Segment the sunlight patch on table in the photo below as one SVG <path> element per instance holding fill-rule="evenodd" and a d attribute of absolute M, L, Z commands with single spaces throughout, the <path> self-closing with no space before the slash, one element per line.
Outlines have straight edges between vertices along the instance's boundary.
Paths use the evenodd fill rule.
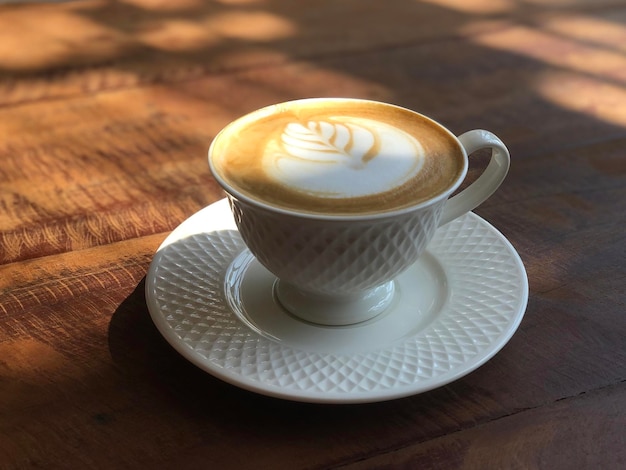
<path fill-rule="evenodd" d="M 616 21 L 626 22 L 626 11 L 618 11 L 616 12 L 611 12 L 610 20 L 601 17 L 586 15 L 577 15 L 573 14 L 565 17 L 561 16 L 549 18 L 542 21 L 542 28 L 551 32 L 573 40 L 583 42 L 591 46 L 600 46 L 609 50 L 626 52 L 626 28 Z"/>
<path fill-rule="evenodd" d="M 613 124 L 626 127 L 626 109 L 614 104 L 626 102 L 626 91 L 625 87 L 607 82 L 601 79 L 572 72 L 551 71 L 541 74 L 535 77 L 534 88 L 536 92 L 548 101 L 568 110 L 577 112 Z"/>
<path fill-rule="evenodd" d="M 520 26 L 497 32 L 473 37 L 472 42 L 481 46 L 510 53 L 517 54 L 556 68 L 619 81 L 626 84 L 626 56 L 619 51 L 592 44 L 582 38 L 575 36 L 574 30 L 570 31 L 571 38 L 549 31 L 561 23 L 553 22 L 547 27 L 539 26 Z"/>
<path fill-rule="evenodd" d="M 497 14 L 512 11 L 518 2 L 511 0 L 476 0 L 469 2 L 466 0 L 419 0 L 419 3 L 427 3 L 466 14 L 481 15 Z"/>
<path fill-rule="evenodd" d="M 137 34 L 137 40 L 146 45 L 158 49 L 168 51 L 182 51 L 201 48 L 214 45 L 220 42 L 220 37 L 213 31 L 207 28 L 198 22 L 182 20 L 163 20 L 165 21 L 143 24 Z"/>
<path fill-rule="evenodd" d="M 147 47 L 166 52 L 182 52 L 204 50 L 223 52 L 225 44 L 231 52 L 234 46 L 252 47 L 286 39 L 297 35 L 298 28 L 294 21 L 277 14 L 260 10 L 234 10 L 203 12 L 193 17 L 170 14 L 122 23 L 109 23 L 97 16 L 99 3 L 89 3 L 82 8 L 77 4 L 70 4 L 67 8 L 59 9 L 48 8 L 47 4 L 31 11 L 27 7 L 4 11 L 0 17 L 0 69 L 29 71 L 64 65 L 89 65 L 127 57 Z M 141 7 L 147 9 L 160 8 L 161 3 L 141 0 Z"/>
<path fill-rule="evenodd" d="M 297 26 L 291 21 L 283 17 L 272 13 L 260 11 L 230 11 L 210 16 L 204 22 L 205 27 L 212 29 L 222 36 L 227 38 L 257 41 L 271 41 L 292 36 L 297 33 Z"/>
<path fill-rule="evenodd" d="M 223 41 L 232 39 L 257 43 L 263 43 L 291 37 L 297 33 L 297 28 L 292 22 L 277 15 L 264 12 L 236 12 L 230 11 L 217 14 L 208 15 L 203 18 L 195 20 L 171 19 L 142 24 L 137 33 L 137 39 L 144 44 L 157 49 L 171 51 L 197 50 L 202 48 L 219 46 Z"/>
<path fill-rule="evenodd" d="M 113 28 L 98 23 L 76 13 L 62 10 L 46 9 L 35 15 L 25 15 L 22 9 L 5 10 L 0 17 L 0 67 L 19 70 L 28 70 L 39 69 L 64 63 L 71 59 L 75 62 L 90 63 L 119 56 L 132 45 L 125 34 Z"/>
<path fill-rule="evenodd" d="M 198 8 L 202 8 L 205 4 L 204 0 L 174 0 L 176 1 L 168 0 L 118 0 L 118 2 L 133 6 L 139 8 L 152 11 L 163 11 L 165 12 L 190 10 Z"/>
<path fill-rule="evenodd" d="M 626 111 L 614 105 L 626 101 L 626 55 L 623 51 L 626 43 L 626 28 L 616 23 L 597 17 L 575 14 L 563 16 L 548 16 L 530 25 L 522 25 L 505 30 L 472 37 L 472 43 L 510 54 L 516 54 L 542 65 L 541 69 L 535 73 L 531 85 L 534 91 L 548 101 L 568 110 L 584 114 L 615 125 L 626 126 Z"/>
<path fill-rule="evenodd" d="M 226 5 L 245 5 L 256 4 L 267 3 L 267 0 L 214 0 L 218 3 Z"/>

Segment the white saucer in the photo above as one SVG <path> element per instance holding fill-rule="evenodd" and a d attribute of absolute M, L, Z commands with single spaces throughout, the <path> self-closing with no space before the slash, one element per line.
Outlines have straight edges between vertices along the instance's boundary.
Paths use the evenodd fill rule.
<path fill-rule="evenodd" d="M 231 384 L 266 395 L 305 402 L 356 403 L 382 401 L 416 394 L 444 385 L 471 372 L 494 356 L 508 341 L 517 329 L 525 311 L 528 297 L 528 280 L 519 256 L 504 236 L 477 215 L 469 213 L 440 228 L 427 250 L 418 262 L 396 280 L 397 294 L 391 307 L 381 315 L 364 323 L 340 327 L 319 326 L 299 320 L 282 309 L 272 296 L 275 278 L 249 253 L 239 235 L 226 200 L 222 200 L 201 210 L 176 228 L 157 251 L 147 275 L 146 296 L 151 317 L 166 340 L 183 356 L 202 369 Z"/>

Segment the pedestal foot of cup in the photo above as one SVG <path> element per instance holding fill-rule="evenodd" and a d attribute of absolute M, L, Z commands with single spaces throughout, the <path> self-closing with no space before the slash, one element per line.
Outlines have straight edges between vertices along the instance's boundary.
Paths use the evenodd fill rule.
<path fill-rule="evenodd" d="M 303 291 L 285 282 L 279 280 L 275 285 L 275 295 L 282 306 L 295 316 L 303 320 L 321 325 L 336 326 L 356 324 L 373 318 L 385 311 L 393 300 L 395 289 L 395 282 L 391 281 L 358 295 L 347 297 L 339 297 L 321 296 Z"/>

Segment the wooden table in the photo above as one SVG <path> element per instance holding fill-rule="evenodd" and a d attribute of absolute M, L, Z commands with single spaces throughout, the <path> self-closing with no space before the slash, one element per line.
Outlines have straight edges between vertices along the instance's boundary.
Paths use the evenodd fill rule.
<path fill-rule="evenodd" d="M 626 469 L 626 2 L 614 0 L 468 0 L 230 1 L 92 0 L 65 3 L 0 5 L 0 469 L 95 469 L 152 468 L 475 468 Z M 151 321 L 144 298 L 145 275 L 154 252 L 170 231 L 198 210 L 223 197 L 208 171 L 205 155 L 212 137 L 230 120 L 266 104 L 308 96 L 348 96 L 384 100 L 424 112 L 458 133 L 478 126 L 494 131 L 510 146 L 512 171 L 500 190 L 476 211 L 508 237 L 526 265 L 530 286 L 529 305 L 518 332 L 497 356 L 468 376 L 430 392 L 389 402 L 345 406 L 315 405 L 268 398 L 228 385 L 187 362 L 162 338 Z"/>

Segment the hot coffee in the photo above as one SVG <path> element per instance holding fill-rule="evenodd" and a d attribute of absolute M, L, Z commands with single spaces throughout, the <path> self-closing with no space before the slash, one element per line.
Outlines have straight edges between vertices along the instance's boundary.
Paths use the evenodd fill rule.
<path fill-rule="evenodd" d="M 477 207 L 498 188 L 506 176 L 510 162 L 509 153 L 502 141 L 486 130 L 471 130 L 457 137 L 435 122 L 412 111 L 379 102 L 345 99 L 311 99 L 279 104 L 256 111 L 228 125 L 215 139 L 209 151 L 209 163 L 213 175 L 226 192 L 238 231 L 249 250 L 262 265 L 278 279 L 274 286 L 274 296 L 287 311 L 306 321 L 327 325 L 347 325 L 367 320 L 383 312 L 395 298 L 395 278 L 411 266 L 425 250 L 439 227 Z M 491 149 L 491 160 L 480 176 L 460 192 L 450 197 L 465 176 L 469 155 L 480 149 Z M 232 265 L 241 268 L 237 260 Z"/>
<path fill-rule="evenodd" d="M 427 118 L 408 110 L 391 105 L 367 101 L 334 99 L 291 101 L 262 109 L 237 120 L 224 129 L 213 142 L 211 153 L 214 172 L 235 190 L 248 197 L 280 208 L 317 214 L 342 215 L 358 215 L 392 211 L 418 204 L 444 193 L 458 181 L 464 171 L 465 159 L 462 148 L 454 137 L 439 125 Z"/>

